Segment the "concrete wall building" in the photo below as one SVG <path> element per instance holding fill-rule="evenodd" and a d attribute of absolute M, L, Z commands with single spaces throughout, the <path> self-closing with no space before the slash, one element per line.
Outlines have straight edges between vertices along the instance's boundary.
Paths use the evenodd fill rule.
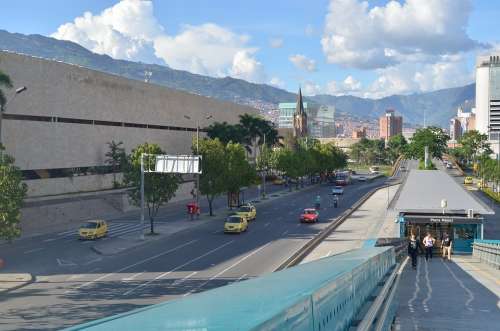
<path fill-rule="evenodd" d="M 475 125 L 477 130 L 481 133 L 488 134 L 492 148 L 496 157 L 500 157 L 499 145 L 500 135 L 500 53 L 487 56 L 482 56 L 478 57 L 476 65 L 476 121 Z"/>
<path fill-rule="evenodd" d="M 455 117 L 450 120 L 450 130 L 449 128 L 450 135 L 450 139 L 453 141 L 457 141 L 462 135 L 462 127 L 460 121 Z"/>
<path fill-rule="evenodd" d="M 366 138 L 367 136 L 367 132 L 365 127 L 357 129 L 352 132 L 352 138 L 357 139 Z"/>
<path fill-rule="evenodd" d="M 471 130 L 475 129 L 475 110 L 468 112 L 464 112 L 460 106 L 457 110 L 457 115 L 450 120 L 450 137 L 452 141 L 458 141 L 462 135 Z"/>
<path fill-rule="evenodd" d="M 396 116 L 395 111 L 391 109 L 388 109 L 383 116 L 379 117 L 379 122 L 380 138 L 387 140 L 391 137 L 402 133 L 403 124 L 403 120 L 402 116 Z"/>
<path fill-rule="evenodd" d="M 281 128 L 293 128 L 293 119 L 297 104 L 295 103 L 279 103 L 279 110 L 278 127 Z M 308 106 L 307 102 L 303 102 L 303 107 L 307 114 L 308 111 Z"/>
<path fill-rule="evenodd" d="M 30 197 L 90 191 L 97 191 L 111 188 L 113 175 L 105 163 L 105 154 L 108 150 L 107 142 L 121 140 L 127 153 L 140 144 L 146 142 L 159 144 L 167 154 L 191 154 L 191 143 L 196 130 L 196 120 L 202 128 L 214 121 L 234 123 L 238 121 L 238 115 L 246 113 L 258 114 L 256 109 L 234 104 L 100 72 L 73 65 L 7 52 L 0 52 L 0 67 L 12 80 L 15 86 L 26 86 L 27 90 L 10 102 L 5 111 L 2 123 L 2 140 L 8 153 L 15 157 L 17 166 L 22 169 L 28 185 Z M 7 98 L 12 98 L 13 90 L 5 90 Z M 210 120 L 206 120 L 207 115 L 213 116 Z M 183 115 L 188 115 L 192 120 L 186 119 Z"/>

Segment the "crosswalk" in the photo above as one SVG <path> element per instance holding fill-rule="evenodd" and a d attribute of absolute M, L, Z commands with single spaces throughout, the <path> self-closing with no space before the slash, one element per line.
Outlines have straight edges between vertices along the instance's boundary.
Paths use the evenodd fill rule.
<path fill-rule="evenodd" d="M 112 222 L 108 222 L 108 233 L 107 238 L 113 238 L 128 235 L 130 235 L 135 233 L 140 234 L 141 225 L 136 222 L 126 222 L 114 221 Z M 74 228 L 76 229 L 68 230 L 63 232 L 57 233 L 55 237 L 44 240 L 46 242 L 59 240 L 64 239 L 69 239 L 73 238 L 78 237 L 78 228 Z M 145 222 L 143 229 L 149 228 L 149 224 Z"/>

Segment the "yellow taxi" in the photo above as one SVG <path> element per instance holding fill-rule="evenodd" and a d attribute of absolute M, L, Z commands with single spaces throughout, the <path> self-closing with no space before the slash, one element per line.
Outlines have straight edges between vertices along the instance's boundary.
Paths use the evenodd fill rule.
<path fill-rule="evenodd" d="M 257 219 L 256 218 L 256 207 L 250 204 L 246 204 L 246 205 L 241 206 L 236 213 L 238 215 L 245 217 L 248 221 Z"/>
<path fill-rule="evenodd" d="M 81 226 L 79 230 L 79 235 L 80 239 L 95 239 L 99 238 L 104 237 L 107 235 L 108 227 L 106 221 L 102 220 L 90 220 L 92 221 L 88 221 Z"/>
<path fill-rule="evenodd" d="M 272 181 L 273 184 L 278 185 L 283 185 L 285 184 L 285 180 L 282 178 L 278 177 Z"/>
<path fill-rule="evenodd" d="M 466 185 L 472 185 L 473 183 L 473 178 L 471 176 L 467 176 L 466 178 L 465 176 L 464 183 Z"/>
<path fill-rule="evenodd" d="M 236 214 L 234 215 L 230 215 L 226 220 L 224 226 L 224 232 L 229 233 L 240 233 L 246 231 L 248 227 L 248 223 L 245 217 Z"/>

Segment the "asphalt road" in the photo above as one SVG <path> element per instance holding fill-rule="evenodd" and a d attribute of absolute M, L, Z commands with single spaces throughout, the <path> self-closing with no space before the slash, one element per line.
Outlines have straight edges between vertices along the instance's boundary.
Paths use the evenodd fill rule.
<path fill-rule="evenodd" d="M 102 256 L 91 251 L 89 242 L 78 242 L 72 233 L 41 236 L 1 246 L 2 256 L 9 262 L 5 271 L 14 272 L 31 272 L 37 277 L 35 282 L 12 292 L 0 294 L 0 330 L 23 330 L 56 329 L 115 314 L 158 302 L 188 295 L 233 282 L 271 272 L 300 247 L 327 225 L 329 221 L 351 205 L 372 188 L 383 185 L 385 179 L 379 179 L 372 182 L 352 184 L 346 187 L 338 208 L 334 208 L 329 192 L 332 186 L 325 184 L 257 205 L 258 219 L 252 222 L 247 233 L 239 234 L 223 234 L 223 222 L 210 222 L 134 249 L 111 256 Z M 319 193 L 322 197 L 322 208 L 320 212 L 320 222 L 316 224 L 300 224 L 297 217 L 303 208 L 312 206 L 314 199 Z"/>

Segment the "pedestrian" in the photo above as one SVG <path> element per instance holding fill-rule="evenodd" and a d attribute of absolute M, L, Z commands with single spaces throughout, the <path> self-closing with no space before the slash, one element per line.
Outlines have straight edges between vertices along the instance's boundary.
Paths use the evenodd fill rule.
<path fill-rule="evenodd" d="M 427 261 L 429 258 L 432 259 L 432 252 L 435 240 L 429 232 L 428 231 L 426 237 L 424 237 L 423 242 L 423 244 L 425 248 L 425 257 Z"/>
<path fill-rule="evenodd" d="M 317 195 L 315 201 L 315 209 L 318 210 L 320 209 L 321 199 L 320 195 Z"/>
<path fill-rule="evenodd" d="M 441 242 L 442 256 L 442 257 L 444 260 L 447 254 L 447 256 L 448 260 L 451 261 L 451 255 L 452 241 L 448 234 L 448 233 L 445 232 L 443 235 L 443 238 Z"/>
<path fill-rule="evenodd" d="M 337 208 L 338 206 L 339 199 L 337 195 L 334 195 L 334 201 L 333 199 L 334 208 Z"/>
<path fill-rule="evenodd" d="M 418 244 L 414 234 L 412 234 L 409 241 L 408 246 L 408 254 L 411 258 L 412 262 L 412 268 L 416 270 L 417 264 Z"/>

